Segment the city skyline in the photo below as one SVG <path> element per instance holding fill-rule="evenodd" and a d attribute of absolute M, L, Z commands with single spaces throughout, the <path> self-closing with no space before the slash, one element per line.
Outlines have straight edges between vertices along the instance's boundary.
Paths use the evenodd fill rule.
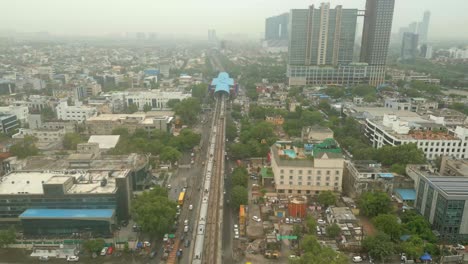
<path fill-rule="evenodd" d="M 226 2 L 221 6 L 213 0 L 198 1 L 193 3 L 177 1 L 161 4 L 153 1 L 139 0 L 134 2 L 124 1 L 102 1 L 98 4 L 87 0 L 81 1 L 67 1 L 45 0 L 40 2 L 25 0 L 20 0 L 9 3 L 2 3 L 3 10 L 10 10 L 2 16 L 0 31 L 35 32 L 46 31 L 53 34 L 70 35 L 104 35 L 108 34 L 121 35 L 126 32 L 156 32 L 160 35 L 172 35 L 194 37 L 206 37 L 207 29 L 216 29 L 219 35 L 235 34 L 254 39 L 262 38 L 265 29 L 264 24 L 265 18 L 278 15 L 296 8 L 303 8 L 312 4 L 319 4 L 323 1 L 314 2 L 302 0 L 286 3 L 278 1 L 272 3 L 266 0 Z M 396 33 L 400 27 L 408 24 L 423 15 L 423 10 L 429 10 L 432 16 L 428 35 L 433 39 L 448 38 L 458 39 L 468 35 L 468 31 L 463 25 L 467 23 L 467 18 L 462 14 L 464 4 L 468 9 L 468 3 L 458 3 L 454 5 L 432 1 L 415 0 L 410 2 L 397 1 L 395 5 L 395 14 L 392 32 Z M 364 0 L 358 0 L 348 1 L 340 0 L 329 1 L 332 8 L 339 4 L 346 8 L 364 9 Z M 447 30 L 447 28 L 459 28 L 461 32 Z M 219 12 L 220 8 L 227 12 Z M 452 15 L 446 17 L 447 12 Z"/>

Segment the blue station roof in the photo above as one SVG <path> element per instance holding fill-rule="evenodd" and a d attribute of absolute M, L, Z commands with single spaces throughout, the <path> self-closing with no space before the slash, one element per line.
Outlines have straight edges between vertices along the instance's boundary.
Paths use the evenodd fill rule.
<path fill-rule="evenodd" d="M 399 195 L 402 199 L 402 200 L 407 201 L 414 201 L 416 198 L 416 191 L 413 189 L 394 189 L 395 193 Z"/>
<path fill-rule="evenodd" d="M 211 83 L 212 86 L 215 86 L 215 93 L 221 91 L 223 91 L 229 94 L 230 90 L 230 86 L 234 86 L 234 82 L 233 78 L 230 78 L 228 73 L 226 72 L 220 72 L 218 75 L 218 77 L 213 79 Z"/>
<path fill-rule="evenodd" d="M 21 219 L 110 219 L 114 216 L 115 210 L 113 209 L 28 209 L 22 213 L 19 217 Z"/>

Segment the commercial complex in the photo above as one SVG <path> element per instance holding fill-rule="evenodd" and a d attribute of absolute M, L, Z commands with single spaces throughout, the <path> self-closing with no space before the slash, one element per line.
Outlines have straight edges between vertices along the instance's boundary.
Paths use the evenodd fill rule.
<path fill-rule="evenodd" d="M 89 118 L 96 115 L 98 113 L 97 112 L 96 108 L 92 107 L 84 106 L 80 104 L 78 104 L 74 106 L 69 106 L 67 102 L 68 101 L 62 101 L 57 105 L 56 109 L 57 117 L 59 120 L 70 121 L 75 121 L 79 123 L 82 123 Z"/>
<path fill-rule="evenodd" d="M 163 109 L 168 109 L 167 102 L 172 99 L 184 100 L 191 97 L 191 94 L 188 94 L 180 92 L 165 92 L 155 91 L 157 92 L 150 91 L 145 92 L 138 92 L 132 93 L 125 95 L 125 101 L 127 105 L 136 104 L 139 110 L 142 111 L 145 105 L 149 105 L 153 110 L 158 109 L 162 110 Z"/>
<path fill-rule="evenodd" d="M 468 177 L 438 176 L 440 177 L 422 175 L 417 182 L 416 189 L 417 193 L 416 198 L 415 209 L 419 212 L 431 223 L 433 228 L 441 240 L 449 243 L 466 241 L 468 237 Z"/>
<path fill-rule="evenodd" d="M 11 105 L 9 106 L 4 106 L 0 107 L 0 114 L 15 115 L 18 120 L 22 122 L 26 122 L 28 119 L 29 111 L 28 107 L 24 106 L 21 106 Z"/>
<path fill-rule="evenodd" d="M 430 19 L 431 14 L 430 11 L 425 11 L 423 16 L 423 20 L 419 23 L 418 27 L 418 31 L 420 42 L 420 43 L 424 44 L 427 43 L 428 39 L 428 35 Z"/>
<path fill-rule="evenodd" d="M 160 130 L 166 132 L 172 132 L 173 118 L 174 113 L 170 111 L 159 111 L 157 112 L 140 113 L 130 114 L 104 114 L 88 118 L 85 123 L 86 133 L 90 135 L 110 135 L 115 128 L 126 128 L 131 134 L 137 129 L 143 129 L 149 132 L 153 130 Z"/>
<path fill-rule="evenodd" d="M 448 130 L 441 125 L 434 124 L 433 121 L 423 119 L 417 115 L 404 117 L 396 114 L 384 114 L 383 118 L 366 119 L 364 135 L 369 139 L 373 147 L 380 148 L 386 145 L 395 146 L 411 143 L 415 143 L 419 149 L 423 150 L 427 159 L 433 160 L 440 156 L 446 155 L 464 159 L 468 157 L 468 128 L 463 126 L 457 126 L 456 128 Z"/>
<path fill-rule="evenodd" d="M 289 29 L 288 31 L 289 23 L 289 13 L 285 13 L 280 15 L 267 18 L 265 21 L 265 36 L 263 44 L 264 48 L 271 52 L 283 52 L 287 51 L 288 45 Z"/>
<path fill-rule="evenodd" d="M 344 164 L 344 160 L 343 155 L 333 139 L 328 139 L 317 145 L 305 144 L 303 148 L 296 147 L 289 142 L 278 142 L 272 146 L 269 155 L 271 166 L 274 176 L 275 187 L 278 194 L 291 195 L 317 195 L 322 191 L 331 190 L 329 191 L 341 192 L 342 188 L 342 179 Z"/>
<path fill-rule="evenodd" d="M 12 132 L 20 126 L 17 118 L 16 115 L 8 114 L 0 114 L 0 132 L 7 134 Z"/>

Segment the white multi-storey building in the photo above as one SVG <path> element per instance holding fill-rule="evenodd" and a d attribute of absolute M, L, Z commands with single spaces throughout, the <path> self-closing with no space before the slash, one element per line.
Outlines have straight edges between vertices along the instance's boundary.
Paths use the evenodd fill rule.
<path fill-rule="evenodd" d="M 442 155 L 452 156 L 458 158 L 468 158 L 468 128 L 463 126 L 458 126 L 454 129 L 441 128 L 435 128 L 434 123 L 430 123 L 424 124 L 400 119 L 396 114 L 385 114 L 383 120 L 377 119 L 366 119 L 365 131 L 365 135 L 371 142 L 374 148 L 380 148 L 386 145 L 395 146 L 411 143 L 415 143 L 419 149 L 423 150 L 427 158 L 432 160 Z"/>
<path fill-rule="evenodd" d="M 28 120 L 29 112 L 29 110 L 27 106 L 19 105 L 12 105 L 8 106 L 0 107 L 0 114 L 8 114 L 15 115 L 19 121 L 24 122 Z"/>
<path fill-rule="evenodd" d="M 76 122 L 81 123 L 83 122 L 90 117 L 94 116 L 98 113 L 97 112 L 96 108 L 93 107 L 83 106 L 80 104 L 73 106 L 68 106 L 67 102 L 65 101 L 61 101 L 56 108 L 57 116 L 58 120 L 65 120 L 78 121 Z"/>
<path fill-rule="evenodd" d="M 134 104 L 138 106 L 139 110 L 143 110 L 145 105 L 150 105 L 154 109 L 167 109 L 167 102 L 172 99 L 176 99 L 183 100 L 191 97 L 191 94 L 188 94 L 180 92 L 170 92 L 150 91 L 142 92 L 132 93 L 125 95 L 125 100 L 127 105 Z"/>

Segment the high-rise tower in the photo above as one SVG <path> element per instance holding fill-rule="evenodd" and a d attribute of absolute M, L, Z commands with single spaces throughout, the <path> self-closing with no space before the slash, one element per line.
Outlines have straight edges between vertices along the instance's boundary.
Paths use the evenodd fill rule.
<path fill-rule="evenodd" d="M 423 19 L 419 24 L 418 31 L 419 37 L 419 41 L 422 45 L 423 44 L 427 43 L 428 38 L 428 34 L 430 18 L 431 14 L 430 11 L 426 11 L 424 14 Z"/>
<path fill-rule="evenodd" d="M 395 0 L 367 0 L 366 5 L 361 48 L 360 61 L 368 63 L 370 66 L 374 66 L 375 70 L 374 70 L 369 83 L 373 85 L 378 85 L 383 83 L 385 75 L 385 67 L 391 33 L 392 24 Z"/>

